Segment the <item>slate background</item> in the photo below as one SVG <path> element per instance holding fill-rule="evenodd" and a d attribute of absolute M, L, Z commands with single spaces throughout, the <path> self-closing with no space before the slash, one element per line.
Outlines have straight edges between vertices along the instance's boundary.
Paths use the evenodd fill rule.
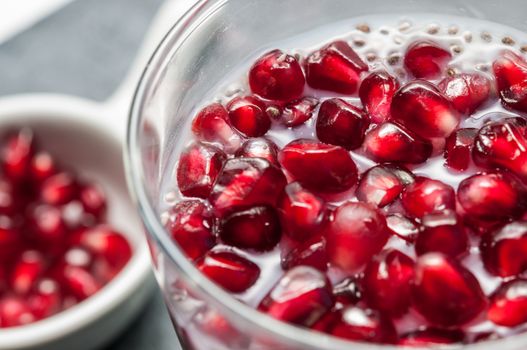
<path fill-rule="evenodd" d="M 41 21 L 31 28 L 0 45 L 0 95 L 35 92 L 49 92 L 70 94 L 101 101 L 109 97 L 124 77 L 133 60 L 150 22 L 163 0 L 77 0 Z M 104 350 L 179 350 L 180 348 L 161 297 L 160 292 L 156 292 L 144 311 L 118 339 Z"/>

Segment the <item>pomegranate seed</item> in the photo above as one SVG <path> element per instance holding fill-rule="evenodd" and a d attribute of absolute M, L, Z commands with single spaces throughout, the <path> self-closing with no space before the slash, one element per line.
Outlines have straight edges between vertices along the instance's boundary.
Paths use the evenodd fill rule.
<path fill-rule="evenodd" d="M 367 133 L 365 137 L 364 146 L 365 153 L 373 160 L 377 162 L 385 162 L 408 163 L 417 164 L 425 162 L 431 156 L 433 148 L 431 143 L 410 132 L 397 124 L 389 122 L 385 122 Z"/>
<path fill-rule="evenodd" d="M 344 148 L 337 146 L 324 144 L 313 140 L 303 139 L 299 139 L 290 143 L 283 148 L 279 155 L 279 160 L 282 165 L 292 176 L 295 179 L 308 189 L 324 192 L 340 192 L 350 189 L 357 181 L 357 168 L 351 156 Z"/>
<path fill-rule="evenodd" d="M 209 200 L 218 215 L 222 216 L 226 213 L 241 207 L 248 207 L 260 205 L 276 206 L 279 198 L 287 182 L 286 178 L 280 170 L 265 160 L 260 158 L 239 158 L 235 159 L 229 159 L 225 164 L 212 190 Z"/>
<path fill-rule="evenodd" d="M 35 151 L 35 142 L 33 133 L 30 129 L 24 128 L 8 136 L 4 143 L 1 155 L 2 157 L 2 163 L 4 174 L 10 179 L 15 182 L 20 182 L 21 179 L 25 179 L 29 173 L 32 158 Z"/>
<path fill-rule="evenodd" d="M 72 173 L 62 172 L 48 178 L 42 185 L 40 194 L 43 202 L 52 205 L 62 205 L 68 203 L 76 197 L 78 193 L 78 186 L 75 178 Z"/>
<path fill-rule="evenodd" d="M 49 249 L 58 250 L 66 243 L 64 242 L 67 232 L 66 225 L 63 219 L 61 210 L 57 207 L 49 205 L 43 204 L 42 205 L 38 205 L 31 210 L 29 218 L 30 226 L 33 237 L 38 243 Z"/>
<path fill-rule="evenodd" d="M 392 119 L 424 138 L 443 138 L 449 136 L 457 127 L 460 121 L 460 117 L 457 111 L 453 109 L 450 102 L 435 86 L 428 82 L 420 80 L 416 80 L 405 85 L 394 95 L 391 107 Z"/>
<path fill-rule="evenodd" d="M 290 127 L 295 127 L 299 126 L 303 124 L 312 118 L 315 109 L 319 102 L 316 98 L 310 97 L 303 97 L 303 98 L 289 102 L 284 108 L 281 115 L 280 120 L 285 126 Z"/>
<path fill-rule="evenodd" d="M 225 289 L 233 293 L 242 293 L 251 287 L 258 279 L 261 271 L 257 265 L 243 257 L 233 252 L 227 251 L 210 251 L 197 263 L 197 267 L 202 273 Z"/>
<path fill-rule="evenodd" d="M 225 217 L 222 221 L 218 236 L 227 244 L 244 249 L 253 249 L 261 252 L 271 250 L 279 241 L 281 237 L 281 232 L 278 214 L 273 208 L 265 206 L 259 206 L 244 210 L 235 212 Z"/>
<path fill-rule="evenodd" d="M 417 78 L 435 78 L 442 74 L 452 57 L 452 55 L 447 51 L 434 42 L 424 40 L 422 41 L 418 41 L 410 45 L 407 50 L 405 55 L 404 62 L 405 67 Z"/>
<path fill-rule="evenodd" d="M 266 111 L 266 107 L 263 102 L 252 96 L 247 96 L 245 97 L 237 97 L 230 101 L 227 108 L 232 126 L 242 134 L 248 137 L 257 137 L 265 135 L 271 126 L 271 121 Z"/>
<path fill-rule="evenodd" d="M 414 221 L 406 217 L 399 214 L 393 214 L 386 217 L 387 225 L 390 230 L 396 235 L 400 238 L 410 243 L 415 242 L 420 231 L 420 229 Z"/>
<path fill-rule="evenodd" d="M 520 280 L 513 280 L 505 283 L 493 294 L 487 314 L 489 320 L 498 325 L 508 327 L 515 327 L 527 322 L 527 281 L 519 279 Z"/>
<path fill-rule="evenodd" d="M 369 204 L 348 202 L 337 208 L 334 213 L 326 234 L 327 238 L 327 248 L 330 262 L 343 269 L 345 272 L 352 273 L 367 263 L 372 257 L 380 251 L 386 243 L 390 235 L 384 216 L 377 210 Z"/>
<path fill-rule="evenodd" d="M 24 300 L 18 297 L 4 297 L 0 299 L 0 327 L 13 327 L 25 325 L 31 323 L 35 321 L 35 317 L 32 313 L 29 307 Z"/>
<path fill-rule="evenodd" d="M 306 61 L 306 79 L 309 86 L 313 88 L 332 91 L 345 94 L 351 94 L 355 93 L 360 81 L 360 73 L 368 71 L 368 67 L 351 47 L 344 41 L 339 40 L 334 42 L 311 54 Z"/>
<path fill-rule="evenodd" d="M 5 215 L 11 215 L 16 213 L 19 208 L 19 199 L 14 187 L 13 184 L 5 179 L 0 178 L 0 214 Z"/>
<path fill-rule="evenodd" d="M 132 255 L 132 251 L 130 245 L 124 236 L 120 233 L 107 226 L 101 225 L 87 229 L 81 230 L 76 237 L 72 239 L 75 244 L 85 249 L 98 258 L 104 259 L 111 271 L 105 271 L 111 276 L 106 278 L 108 280 L 112 279 L 127 263 L 130 259 Z"/>
<path fill-rule="evenodd" d="M 508 50 L 502 53 L 500 57 L 497 58 L 493 64 L 493 69 L 496 80 L 498 92 L 502 102 L 506 107 L 524 112 L 527 112 L 527 96 L 525 92 L 527 84 L 527 62 L 520 56 Z"/>
<path fill-rule="evenodd" d="M 197 115 L 193 121 L 192 126 L 192 131 L 197 138 L 201 140 L 214 143 L 224 148 L 228 152 L 232 152 L 240 146 L 242 142 L 241 136 L 233 129 L 229 122 L 229 115 L 226 109 L 219 103 L 214 103 L 202 109 Z"/>
<path fill-rule="evenodd" d="M 382 165 L 377 165 L 366 172 L 362 176 L 357 187 L 356 194 L 358 199 L 361 201 L 372 204 L 378 207 L 383 207 L 391 203 L 397 199 L 404 189 L 404 185 L 397 175 L 391 171 L 391 169 Z"/>
<path fill-rule="evenodd" d="M 304 266 L 299 266 L 288 271 L 284 275 L 263 300 L 258 309 L 277 319 L 287 322 L 308 327 L 312 325 L 324 314 L 332 307 L 334 302 L 332 294 L 331 286 L 325 275 L 313 268 Z"/>
<path fill-rule="evenodd" d="M 452 187 L 439 181 L 423 177 L 417 177 L 414 183 L 407 186 L 402 195 L 402 204 L 406 212 L 410 217 L 417 218 L 421 218 L 426 215 L 431 214 L 438 213 L 448 209 L 455 210 L 455 192 Z"/>
<path fill-rule="evenodd" d="M 59 279 L 61 282 L 62 287 L 70 293 L 79 301 L 87 299 L 101 289 L 102 285 L 98 282 L 90 271 L 83 267 L 66 264 L 61 270 Z"/>
<path fill-rule="evenodd" d="M 178 163 L 177 174 L 177 180 L 180 191 L 183 195 L 191 197 L 207 198 L 221 170 L 226 159 L 225 153 L 219 149 L 213 146 L 200 143 L 195 143 L 190 146 L 182 153 Z"/>
<path fill-rule="evenodd" d="M 9 262 L 13 260 L 20 252 L 23 249 L 24 243 L 22 239 L 22 233 L 18 229 L 14 227 L 12 220 L 9 218 L 4 216 L 0 216 L 0 263 L 4 264 Z"/>
<path fill-rule="evenodd" d="M 387 343 L 391 344 L 396 342 L 397 334 L 393 322 L 388 318 L 377 311 L 366 309 L 356 306 L 350 306 L 340 310 L 333 311 L 327 314 L 318 322 L 313 327 L 313 329 L 344 339 L 380 343 Z"/>
<path fill-rule="evenodd" d="M 325 143 L 341 146 L 350 150 L 360 147 L 363 141 L 365 132 L 370 123 L 369 118 L 362 110 L 339 98 L 333 98 L 325 101 L 321 104 L 316 123 L 316 130 L 318 139 Z"/>
<path fill-rule="evenodd" d="M 265 138 L 253 138 L 246 141 L 236 153 L 236 157 L 262 158 L 268 161 L 272 164 L 279 167 L 278 158 L 278 147 L 271 141 Z"/>
<path fill-rule="evenodd" d="M 39 152 L 34 155 L 31 161 L 30 168 L 31 179 L 37 183 L 41 183 L 50 177 L 56 174 L 57 172 L 55 161 L 49 153 L 45 152 Z"/>
<path fill-rule="evenodd" d="M 515 221 L 504 226 L 494 232 L 491 232 L 485 235 L 482 241 L 481 248 L 483 260 L 488 271 L 497 276 L 506 277 L 518 276 L 527 270 L 527 222 L 523 221 Z"/>
<path fill-rule="evenodd" d="M 439 83 L 439 88 L 452 103 L 453 107 L 459 112 L 466 115 L 470 115 L 489 98 L 491 90 L 491 81 L 481 74 L 470 74 L 464 73 L 449 77 L 448 77 Z"/>
<path fill-rule="evenodd" d="M 303 93 L 305 82 L 305 78 L 300 65 L 295 57 L 286 54 L 279 50 L 274 50 L 260 57 L 251 68 L 249 74 L 249 82 L 252 92 L 266 99 L 273 100 L 288 101 L 300 97 Z"/>
<path fill-rule="evenodd" d="M 282 257 L 281 261 L 281 265 L 284 270 L 289 270 L 297 266 L 309 266 L 314 268 L 323 272 L 327 270 L 328 264 L 328 258 L 326 250 L 326 241 L 322 238 L 316 237 L 301 243 Z"/>
<path fill-rule="evenodd" d="M 393 97 L 395 93 L 399 88 L 399 84 L 396 78 L 395 78 L 384 71 L 372 73 L 362 81 L 359 92 L 359 94 L 361 101 L 369 115 L 371 119 L 374 123 L 384 123 L 390 116 L 390 108 Z"/>
<path fill-rule="evenodd" d="M 364 293 L 363 289 L 362 280 L 360 274 L 355 276 L 346 278 L 335 285 L 333 289 L 333 293 L 335 296 L 337 304 L 337 308 L 341 306 L 345 306 L 354 305 L 361 301 Z"/>
<path fill-rule="evenodd" d="M 287 185 L 285 188 L 284 194 L 278 206 L 282 225 L 284 232 L 291 238 L 298 241 L 303 241 L 309 238 L 320 230 L 326 216 L 326 205 L 323 199 L 305 189 L 296 181 Z"/>
<path fill-rule="evenodd" d="M 180 202 L 170 210 L 169 218 L 166 226 L 172 237 L 191 260 L 195 260 L 201 257 L 215 245 L 215 238 L 212 233 L 213 219 L 212 215 L 209 210 L 203 202 L 196 200 L 189 200 Z"/>
<path fill-rule="evenodd" d="M 527 163 L 527 121 L 521 117 L 507 118 L 505 113 L 502 118 L 497 121 L 487 123 L 479 131 L 474 141 L 473 158 L 476 165 L 489 168 L 501 167 L 512 171 L 523 179 L 527 179 L 527 168 L 523 165 Z"/>
<path fill-rule="evenodd" d="M 466 253 L 468 249 L 468 237 L 466 229 L 461 221 L 457 217 L 455 212 L 446 210 L 440 213 L 426 215 L 422 219 L 422 230 L 419 234 L 415 243 L 415 247 L 417 255 L 422 255 L 431 252 L 438 252 L 454 258 Z"/>
<path fill-rule="evenodd" d="M 46 268 L 46 264 L 44 256 L 40 253 L 36 251 L 24 251 L 17 262 L 14 266 L 10 278 L 10 285 L 12 290 L 16 293 L 22 295 L 27 295 L 34 286 L 37 280 L 44 272 Z"/>
<path fill-rule="evenodd" d="M 403 335 L 399 341 L 398 345 L 408 346 L 423 347 L 427 347 L 435 345 L 446 345 L 450 344 L 463 343 L 465 339 L 465 334 L 460 330 L 448 330 L 433 328 L 426 328 L 421 330 L 420 330 Z"/>
<path fill-rule="evenodd" d="M 85 213 L 87 213 L 98 219 L 104 218 L 106 211 L 107 205 L 106 200 L 106 196 L 104 192 L 101 187 L 96 184 L 90 184 L 84 186 L 80 189 L 79 198 Z"/>
<path fill-rule="evenodd" d="M 62 298 L 60 287 L 57 282 L 51 279 L 44 279 L 38 282 L 34 290 L 28 299 L 28 304 L 31 311 L 37 320 L 41 320 L 59 312 L 61 308 Z"/>
<path fill-rule="evenodd" d="M 477 219 L 489 221 L 496 220 L 504 220 L 511 218 L 518 217 L 526 208 L 527 203 L 525 197 L 527 193 L 525 187 L 510 174 L 494 172 L 495 173 L 482 173 L 474 175 L 464 180 L 460 183 L 457 196 L 458 200 L 466 215 L 470 216 Z"/>
<path fill-rule="evenodd" d="M 465 324 L 478 316 L 486 308 L 486 300 L 477 279 L 465 268 L 455 261 L 440 253 L 429 253 L 417 259 L 415 271 L 415 283 L 413 289 L 413 302 L 416 309 L 430 322 L 437 325 L 450 327 Z"/>
<path fill-rule="evenodd" d="M 479 130 L 472 128 L 467 128 L 465 129 L 458 129 L 447 138 L 446 142 L 444 155 L 446 160 L 446 165 L 453 170 L 462 171 L 467 170 L 470 164 L 474 140 Z"/>
<path fill-rule="evenodd" d="M 414 271 L 414 262 L 411 258 L 397 250 L 390 249 L 383 252 L 368 263 L 364 275 L 364 295 L 369 306 L 382 312 L 395 316 L 400 316 L 407 312 L 411 303 L 411 285 L 413 281 Z"/>

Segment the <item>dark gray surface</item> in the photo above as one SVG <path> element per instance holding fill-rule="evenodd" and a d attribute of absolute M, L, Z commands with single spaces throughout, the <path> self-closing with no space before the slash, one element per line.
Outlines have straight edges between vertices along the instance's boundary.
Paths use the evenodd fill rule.
<path fill-rule="evenodd" d="M 53 92 L 71 94 L 103 101 L 112 93 L 126 74 L 151 20 L 162 0 L 77 0 L 23 33 L 0 46 L 0 95 L 33 92 Z M 105 350 L 178 350 L 179 346 L 160 294 L 158 291 L 140 316 L 123 335 Z"/>

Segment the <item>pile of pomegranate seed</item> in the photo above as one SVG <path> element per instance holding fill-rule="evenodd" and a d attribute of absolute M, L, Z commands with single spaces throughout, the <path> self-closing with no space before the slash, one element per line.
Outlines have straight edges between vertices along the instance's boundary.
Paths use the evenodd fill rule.
<path fill-rule="evenodd" d="M 72 172 L 61 167 L 49 153 L 38 147 L 33 132 L 28 129 L 22 129 L 7 135 L 4 142 L 0 146 L 0 328 L 20 326 L 47 318 L 78 303 L 91 296 L 116 276 L 129 260 L 132 253 L 130 245 L 124 236 L 105 223 L 107 203 L 105 194 L 97 184 L 82 181 Z"/>
<path fill-rule="evenodd" d="M 502 337 L 505 329 L 527 329 L 527 117 L 527 60 L 511 50 L 505 50 L 489 63 L 490 71 L 460 71 L 453 61 L 453 53 L 439 42 L 413 39 L 407 46 L 401 66 L 402 74 L 367 63 L 345 40 L 334 41 L 303 57 L 276 50 L 262 55 L 248 71 L 249 91 L 203 108 L 192 121 L 193 141 L 180 156 L 175 176 L 183 199 L 171 209 L 166 225 L 174 240 L 204 274 L 241 300 L 250 288 L 265 289 L 257 309 L 279 320 L 349 340 L 416 346 L 467 343 Z M 283 272 L 275 285 L 255 286 L 267 265 L 256 257 L 276 254 Z M 456 180 L 453 184 L 423 167 L 440 162 Z M 501 101 L 501 112 L 484 113 L 486 107 Z"/>

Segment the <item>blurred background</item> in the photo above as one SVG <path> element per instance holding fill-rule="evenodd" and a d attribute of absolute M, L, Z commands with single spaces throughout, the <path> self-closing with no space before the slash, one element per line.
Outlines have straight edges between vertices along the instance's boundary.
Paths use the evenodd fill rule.
<path fill-rule="evenodd" d="M 7 1 L 0 1 L 0 96 L 19 93 L 42 92 L 70 94 L 101 101 L 109 97 L 127 73 L 150 22 L 163 1 L 159 0 L 27 0 Z M 126 332 L 119 337 L 108 349 L 145 350 L 149 349 L 162 350 L 168 349 L 175 350 L 179 349 L 178 343 L 165 309 L 160 293 L 156 293 L 147 305 L 145 310 Z"/>

